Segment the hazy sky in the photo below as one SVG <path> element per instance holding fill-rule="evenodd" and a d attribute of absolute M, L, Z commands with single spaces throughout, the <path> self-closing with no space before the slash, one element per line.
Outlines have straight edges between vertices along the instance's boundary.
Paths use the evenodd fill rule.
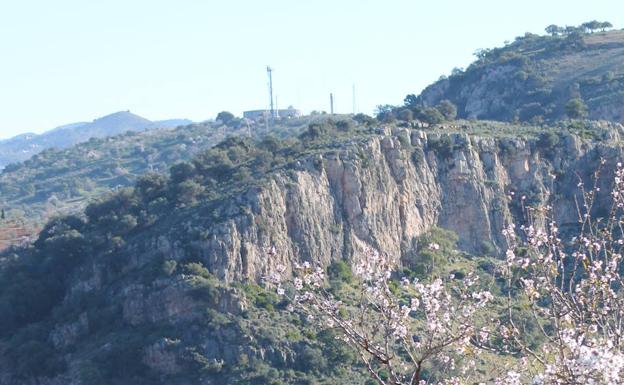
<path fill-rule="evenodd" d="M 369 113 L 379 104 L 400 104 L 407 93 L 415 93 L 455 67 L 466 67 L 472 60 L 475 49 L 497 46 L 526 32 L 541 33 L 547 24 L 574 25 L 593 19 L 610 21 L 618 28 L 624 27 L 624 2 L 620 0 L 528 0 L 516 1 L 494 0 L 344 0 L 287 1 L 275 0 L 169 0 L 0 0 L 0 139 L 26 131 L 40 132 L 69 122 L 86 121 L 120 110 L 128 110 L 150 119 L 187 118 L 199 121 L 214 117 L 218 111 L 229 110 L 238 115 L 247 109 L 263 109 L 268 105 L 266 65 L 274 67 L 274 85 L 279 107 L 293 105 L 305 111 L 329 109 L 329 93 L 334 92 L 337 112 L 352 112 L 352 84 L 356 87 L 357 111 Z"/>

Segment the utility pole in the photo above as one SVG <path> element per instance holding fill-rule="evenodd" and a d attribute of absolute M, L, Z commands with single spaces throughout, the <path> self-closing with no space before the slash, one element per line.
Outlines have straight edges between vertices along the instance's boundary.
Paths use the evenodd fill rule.
<path fill-rule="evenodd" d="M 330 93 L 330 112 L 332 116 L 334 113 L 334 100 L 333 93 Z"/>

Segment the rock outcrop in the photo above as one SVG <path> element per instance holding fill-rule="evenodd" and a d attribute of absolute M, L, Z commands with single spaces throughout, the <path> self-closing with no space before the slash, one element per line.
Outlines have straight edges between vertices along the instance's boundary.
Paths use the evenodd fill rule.
<path fill-rule="evenodd" d="M 190 253 L 198 254 L 210 271 L 227 282 L 246 280 L 260 281 L 274 267 L 281 264 L 291 268 L 295 262 L 308 261 L 324 265 L 335 259 L 353 260 L 365 246 L 371 246 L 399 259 L 413 252 L 419 236 L 435 225 L 449 229 L 458 234 L 460 248 L 471 253 L 499 253 L 505 245 L 500 230 L 511 221 L 522 222 L 521 204 L 542 202 L 548 197 L 552 198 L 563 226 L 575 223 L 577 213 L 574 198 L 578 191 L 578 178 L 588 179 L 599 166 L 599 158 L 616 159 L 621 152 L 609 139 L 598 144 L 570 134 L 561 134 L 558 145 L 548 149 L 535 138 L 531 139 L 471 135 L 459 132 L 450 134 L 403 129 L 395 130 L 301 159 L 294 168 L 273 173 L 264 184 L 237 195 L 221 206 L 208 221 L 196 215 L 188 219 L 186 231 L 201 235 L 181 242 L 179 232 L 164 233 L 142 245 L 143 249 L 155 249 L 171 258 L 179 259 Z M 621 127 L 617 125 L 612 129 L 616 138 Z"/>

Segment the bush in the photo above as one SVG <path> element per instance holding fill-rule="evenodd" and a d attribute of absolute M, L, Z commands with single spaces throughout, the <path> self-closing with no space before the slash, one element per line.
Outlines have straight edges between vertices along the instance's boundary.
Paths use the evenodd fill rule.
<path fill-rule="evenodd" d="M 359 113 L 353 116 L 353 120 L 357 122 L 358 124 L 363 125 L 368 127 L 373 126 L 377 123 L 376 119 L 368 115 L 361 113 Z"/>
<path fill-rule="evenodd" d="M 430 124 L 438 124 L 444 121 L 445 119 L 444 115 L 442 115 L 438 109 L 434 108 L 427 108 L 422 111 L 422 113 L 417 117 L 420 119 Z"/>
<path fill-rule="evenodd" d="M 309 140 L 311 141 L 320 139 L 328 136 L 329 128 L 327 124 L 319 123 L 311 123 L 308 127 L 307 131 L 300 135 L 301 140 Z"/>
<path fill-rule="evenodd" d="M 165 195 L 166 190 L 167 180 L 164 175 L 154 173 L 150 173 L 145 175 L 139 179 L 136 183 L 136 190 L 140 197 L 141 196 L 144 202 L 149 202 L 154 200 Z"/>
<path fill-rule="evenodd" d="M 336 122 L 336 128 L 340 131 L 344 132 L 348 132 L 352 130 L 354 127 L 353 121 L 351 120 L 344 119 Z"/>
<path fill-rule="evenodd" d="M 234 114 L 228 111 L 220 111 L 216 117 L 216 120 L 221 122 L 226 125 L 235 118 Z"/>
<path fill-rule="evenodd" d="M 214 304 L 218 303 L 219 295 L 218 284 L 215 279 L 206 278 L 199 276 L 194 276 L 189 279 L 189 284 L 191 288 L 190 293 L 191 297 L 197 300 L 202 301 L 208 302 Z"/>
<path fill-rule="evenodd" d="M 445 99 L 440 102 L 436 107 L 436 108 L 446 120 L 455 120 L 455 119 L 457 115 L 457 107 L 450 101 Z"/>
<path fill-rule="evenodd" d="M 448 159 L 452 157 L 454 149 L 454 145 L 451 138 L 448 136 L 441 136 L 439 140 L 430 139 L 428 143 L 428 147 L 436 152 L 440 156 L 444 159 Z"/>
<path fill-rule="evenodd" d="M 191 179 L 195 174 L 195 168 L 193 164 L 186 162 L 182 162 L 176 164 L 170 168 L 170 177 L 172 182 L 176 184 L 180 183 L 188 179 Z"/>
<path fill-rule="evenodd" d="M 353 279 L 353 275 L 351 269 L 349 265 L 343 261 L 334 261 L 327 267 L 328 276 L 330 280 L 337 281 L 345 283 L 351 283 Z"/>
<path fill-rule="evenodd" d="M 419 237 L 416 250 L 405 258 L 405 265 L 411 270 L 419 276 L 427 275 L 433 271 L 437 265 L 446 263 L 449 256 L 455 252 L 458 236 L 452 231 L 436 227 L 433 227 L 425 234 Z M 430 247 L 435 245 L 437 247 Z"/>
<path fill-rule="evenodd" d="M 585 118 L 588 114 L 588 110 L 587 106 L 582 99 L 577 97 L 569 100 L 565 107 L 566 113 L 570 118 L 575 119 Z"/>
<path fill-rule="evenodd" d="M 397 112 L 397 118 L 400 120 L 408 122 L 412 120 L 413 120 L 413 113 L 410 109 L 406 108 L 403 109 Z"/>
<path fill-rule="evenodd" d="M 197 196 L 199 196 L 204 190 L 200 184 L 193 180 L 185 180 L 177 185 L 175 188 L 175 193 L 177 202 L 181 204 L 195 204 Z"/>
<path fill-rule="evenodd" d="M 320 349 L 307 345 L 306 345 L 297 356 L 296 368 L 303 371 L 308 372 L 322 372 L 326 369 L 327 365 L 327 361 Z"/>
<path fill-rule="evenodd" d="M 280 298 L 273 291 L 269 291 L 255 284 L 248 284 L 243 287 L 246 295 L 249 300 L 254 303 L 257 307 L 265 309 L 269 311 L 274 311 L 276 306 L 280 303 Z"/>
<path fill-rule="evenodd" d="M 182 270 L 184 273 L 210 279 L 214 279 L 214 277 L 207 268 L 204 267 L 202 263 L 196 262 L 191 262 L 183 265 Z"/>
<path fill-rule="evenodd" d="M 560 138 L 558 134 L 552 131 L 547 131 L 540 134 L 537 144 L 539 148 L 546 152 L 550 152 L 556 147 L 560 140 Z"/>

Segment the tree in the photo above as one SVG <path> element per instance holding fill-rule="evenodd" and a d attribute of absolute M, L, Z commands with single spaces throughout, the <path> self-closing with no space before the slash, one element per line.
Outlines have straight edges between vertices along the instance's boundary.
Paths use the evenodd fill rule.
<path fill-rule="evenodd" d="M 489 49 L 476 49 L 478 50 L 474 51 L 473 55 L 477 57 L 478 60 L 482 60 L 488 57 L 488 56 L 491 52 L 491 50 Z"/>
<path fill-rule="evenodd" d="M 562 33 L 564 29 L 562 27 L 552 24 L 545 28 L 545 31 L 552 36 L 556 36 Z"/>
<path fill-rule="evenodd" d="M 578 119 L 586 117 L 588 114 L 588 109 L 586 105 L 581 98 L 577 97 L 578 98 L 573 98 L 569 100 L 565 107 L 566 112 L 569 117 L 573 119 Z"/>
<path fill-rule="evenodd" d="M 440 112 L 437 108 L 429 107 L 431 108 L 426 108 L 422 111 L 418 117 L 420 119 L 430 124 L 438 124 L 444 121 L 445 117 Z"/>
<path fill-rule="evenodd" d="M 386 104 L 387 105 L 378 105 L 376 109 L 376 119 L 381 122 L 384 123 L 390 123 L 396 120 L 396 116 L 394 112 L 395 108 L 395 106 Z"/>
<path fill-rule="evenodd" d="M 408 94 L 404 99 L 404 104 L 406 107 L 413 108 L 420 104 L 418 102 L 418 97 L 414 94 Z"/>
<path fill-rule="evenodd" d="M 413 120 L 413 112 L 409 109 L 408 108 L 404 108 L 404 109 L 399 110 L 397 114 L 397 118 L 402 121 L 408 122 L 412 120 Z"/>
<path fill-rule="evenodd" d="M 194 165 L 188 162 L 181 162 L 173 165 L 170 169 L 170 178 L 173 183 L 176 184 L 180 183 L 188 179 L 192 178 L 195 174 L 195 169 Z"/>
<path fill-rule="evenodd" d="M 222 111 L 217 115 L 216 120 L 221 121 L 222 123 L 226 125 L 235 118 L 234 114 L 230 113 L 232 112 L 224 111 Z"/>
<path fill-rule="evenodd" d="M 607 29 L 613 28 L 613 25 L 609 22 L 608 21 L 600 23 L 599 27 L 603 33 Z"/>
<path fill-rule="evenodd" d="M 455 120 L 455 119 L 457 115 L 457 107 L 450 101 L 445 99 L 440 102 L 436 107 L 437 110 L 443 115 L 446 120 Z"/>
<path fill-rule="evenodd" d="M 369 127 L 374 125 L 378 122 L 372 117 L 362 113 L 359 113 L 353 116 L 353 120 L 357 122 L 358 124 L 363 125 Z"/>
<path fill-rule="evenodd" d="M 5 209 L 2 209 L 0 215 L 0 219 L 5 220 L 6 218 L 6 216 Z"/>
<path fill-rule="evenodd" d="M 563 30 L 563 34 L 566 35 L 583 32 L 583 29 L 578 27 L 572 26 L 566 26 Z"/>
<path fill-rule="evenodd" d="M 531 309 L 533 322 L 540 324 L 538 330 L 546 337 L 538 350 L 530 348 L 513 318 L 504 326 L 511 349 L 527 357 L 528 364 L 522 370 L 538 370 L 533 383 L 544 384 L 620 384 L 624 381 L 624 326 L 621 321 L 624 316 L 623 263 L 622 254 L 624 241 L 621 225 L 624 215 L 624 170 L 620 162 L 615 166 L 613 187 L 610 194 L 612 205 L 605 218 L 592 218 L 593 207 L 598 200 L 600 169 L 595 172 L 594 187 L 587 192 L 580 182 L 579 229 L 575 236 L 566 241 L 562 240 L 551 206 L 543 206 L 527 210 L 530 222 L 517 233 L 515 226 L 510 225 L 503 233 L 508 242 L 504 274 L 510 292 L 508 296 L 508 308 L 522 301 Z M 511 294 L 511 288 L 521 288 L 515 299 Z"/>
<path fill-rule="evenodd" d="M 266 277 L 290 303 L 291 309 L 308 315 L 321 329 L 333 331 L 356 352 L 373 381 L 380 385 L 460 384 L 485 383 L 500 385 L 538 384 L 543 385 L 614 385 L 624 383 L 624 234 L 624 168 L 619 162 L 613 169 L 613 187 L 610 194 L 611 206 L 604 218 L 593 219 L 591 214 L 599 196 L 601 168 L 596 171 L 593 190 L 586 191 L 580 182 L 579 226 L 575 236 L 562 240 L 551 206 L 544 204 L 524 209 L 528 223 L 518 228 L 511 222 L 502 231 L 508 245 L 504 259 L 492 268 L 503 291 L 497 301 L 490 292 L 479 287 L 479 279 L 472 273 L 459 279 L 429 275 L 421 281 L 398 277 L 396 260 L 371 248 L 364 248 L 362 254 L 356 256 L 355 278 L 359 292 L 352 307 L 325 288 L 324 270 L 307 263 L 295 267 L 296 277 L 286 283 L 282 278 L 286 268 L 278 266 Z M 500 372 L 485 373 L 475 368 L 475 358 L 485 351 L 498 352 Z M 297 296 L 286 296 L 285 284 L 291 284 Z M 439 244 L 431 243 L 427 247 L 436 251 L 442 249 Z"/>
<path fill-rule="evenodd" d="M 470 368 L 473 357 L 470 339 L 488 332 L 473 322 L 475 318 L 483 316 L 482 311 L 493 296 L 486 290 L 480 290 L 477 286 L 478 279 L 471 274 L 460 281 L 449 278 L 433 278 L 427 282 L 414 282 L 404 281 L 399 285 L 390 280 L 397 261 L 372 249 L 366 249 L 355 268 L 355 274 L 361 284 L 358 296 L 361 302 L 353 309 L 347 308 L 332 294 L 324 289 L 325 275 L 322 269 L 313 267 L 307 262 L 297 268 L 300 275 L 294 279 L 293 284 L 299 295 L 290 299 L 300 309 L 321 322 L 323 327 L 336 330 L 341 340 L 353 348 L 358 354 L 370 376 L 379 384 L 418 385 L 425 379 L 425 372 L 441 358 L 450 360 L 447 369 L 463 360 Z M 278 294 L 285 295 L 281 275 L 284 271 L 283 267 L 278 266 L 267 279 L 277 286 Z M 414 314 L 422 314 L 425 324 L 415 330 L 412 322 Z M 455 359 L 456 350 L 465 353 L 466 359 Z"/>
<path fill-rule="evenodd" d="M 194 204 L 196 200 L 196 197 L 204 191 L 203 187 L 200 184 L 193 180 L 184 180 L 176 186 L 175 190 L 176 196 L 178 203 L 183 204 Z"/>
<path fill-rule="evenodd" d="M 602 23 L 599 22 L 595 20 L 581 24 L 581 28 L 592 33 L 596 30 L 600 29 L 602 27 Z"/>

